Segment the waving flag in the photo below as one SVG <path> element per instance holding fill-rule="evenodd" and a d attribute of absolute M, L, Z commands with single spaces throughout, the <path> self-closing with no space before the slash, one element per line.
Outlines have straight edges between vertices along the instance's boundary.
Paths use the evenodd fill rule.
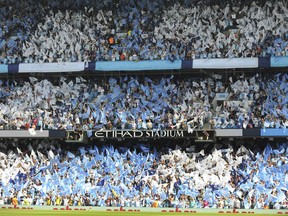
<path fill-rule="evenodd" d="M 17 43 L 16 42 L 13 38 L 9 38 L 11 39 L 7 42 L 8 49 L 9 47 L 10 49 L 16 47 Z"/>
<path fill-rule="evenodd" d="M 266 162 L 268 158 L 269 158 L 271 153 L 272 153 L 272 149 L 270 145 L 268 144 L 267 144 L 266 148 L 265 148 L 263 153 L 264 159 Z"/>
<path fill-rule="evenodd" d="M 88 119 L 90 115 L 91 111 L 90 106 L 88 106 L 86 113 L 80 114 L 79 116 L 83 119 Z"/>
<path fill-rule="evenodd" d="M 75 158 L 75 155 L 69 151 L 67 153 L 67 157 L 73 159 Z"/>
<path fill-rule="evenodd" d="M 0 49 L 2 49 L 6 44 L 6 42 L 3 38 L 0 42 Z"/>

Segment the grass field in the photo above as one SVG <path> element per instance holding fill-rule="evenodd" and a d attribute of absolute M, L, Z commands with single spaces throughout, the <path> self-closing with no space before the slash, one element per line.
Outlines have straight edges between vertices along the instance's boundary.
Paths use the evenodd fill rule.
<path fill-rule="evenodd" d="M 171 215 L 175 216 L 184 215 L 205 216 L 219 216 L 226 215 L 224 216 L 235 215 L 244 215 L 249 216 L 247 215 L 260 216 L 267 215 L 271 216 L 276 215 L 280 215 L 276 213 L 270 214 L 255 213 L 251 214 L 246 213 L 246 214 L 241 213 L 237 214 L 233 213 L 222 213 L 204 212 L 194 213 L 188 212 L 190 213 L 184 212 L 163 212 L 117 212 L 97 211 L 93 210 L 79 211 L 73 210 L 69 211 L 59 210 L 58 211 L 52 210 L 27 210 L 5 209 L 0 209 L 0 215 L 3 216 L 54 216 L 52 215 L 75 216 L 82 215 L 87 216 L 91 215 L 104 216 L 109 216 L 113 215 L 118 216 L 116 215 L 123 216 L 121 215 L 142 216 L 148 215 L 151 216 L 162 216 Z M 283 212 L 284 214 L 281 215 L 288 215 Z"/>

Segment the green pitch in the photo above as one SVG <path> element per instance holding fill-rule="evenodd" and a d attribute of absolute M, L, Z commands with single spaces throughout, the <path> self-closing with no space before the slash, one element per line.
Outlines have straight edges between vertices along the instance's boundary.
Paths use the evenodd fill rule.
<path fill-rule="evenodd" d="M 205 216 L 221 216 L 223 215 L 227 216 L 236 215 L 244 215 L 249 216 L 247 215 L 256 216 L 263 216 L 263 214 L 243 214 L 241 213 L 237 214 L 222 213 L 224 214 L 218 213 L 209 213 L 205 212 L 201 213 L 193 213 L 181 212 L 177 213 L 173 212 L 164 212 L 166 213 L 158 212 L 107 212 L 91 210 L 84 211 L 80 211 L 70 210 L 71 211 L 61 210 L 56 211 L 54 210 L 26 210 L 4 209 L 0 209 L 0 215 L 3 216 L 54 216 L 52 215 L 75 216 L 82 215 L 87 216 L 91 215 L 102 216 L 112 216 L 110 215 L 120 216 L 125 215 L 130 216 L 128 215 L 135 216 L 143 216 L 147 215 L 152 216 L 163 216 L 170 215 L 175 216 L 184 215 Z M 275 216 L 280 214 L 266 214 L 264 215 Z M 285 212 L 284 215 L 286 215 Z"/>

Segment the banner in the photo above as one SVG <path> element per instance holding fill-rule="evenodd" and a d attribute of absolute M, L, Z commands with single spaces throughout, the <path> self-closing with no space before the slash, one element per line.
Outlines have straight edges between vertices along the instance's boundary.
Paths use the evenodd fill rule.
<path fill-rule="evenodd" d="M 144 61 L 110 61 L 96 62 L 96 66 L 95 70 L 98 71 L 128 71 L 149 70 L 166 70 L 177 69 L 181 69 L 181 65 L 182 61 L 181 60 L 177 60 L 173 62 L 172 61 L 164 60 L 148 60 Z"/>
<path fill-rule="evenodd" d="M 0 130 L 0 137 L 3 138 L 48 138 L 49 136 L 49 131 L 47 130 L 35 130 L 31 128 L 29 129 L 31 130 Z"/>
<path fill-rule="evenodd" d="M 229 59 L 231 58 L 224 58 L 220 59 L 216 58 L 218 59 L 194 59 L 193 62 L 193 69 L 216 69 L 235 68 L 257 68 L 258 66 L 258 58 L 235 58 Z"/>
<path fill-rule="evenodd" d="M 32 73 L 54 72 L 75 72 L 84 71 L 85 67 L 85 63 L 83 62 L 63 62 L 61 63 L 34 63 L 36 64 L 31 63 L 19 64 L 19 73 Z"/>
<path fill-rule="evenodd" d="M 88 133 L 86 133 L 90 135 L 87 137 L 96 138 L 194 138 L 196 134 L 195 130 L 193 133 L 188 133 L 188 131 L 180 130 L 99 130 L 97 131 L 91 131 Z"/>
<path fill-rule="evenodd" d="M 271 67 L 288 67 L 288 56 L 280 56 L 278 57 L 271 57 Z"/>
<path fill-rule="evenodd" d="M 70 72 L 93 71 L 135 71 L 158 70 L 200 69 L 211 69 L 256 68 L 284 67 L 288 67 L 288 56 L 281 56 L 279 57 L 274 57 L 268 58 L 264 57 L 254 58 L 226 58 L 204 59 L 182 60 L 177 60 L 173 62 L 168 60 L 159 60 L 123 61 L 109 61 L 87 62 L 72 62 L 50 63 L 31 63 L 11 64 L 5 65 L 0 63 L 0 73 L 48 73 Z"/>
<path fill-rule="evenodd" d="M 261 137 L 288 137 L 288 129 L 284 128 L 278 129 L 266 128 L 268 129 L 261 129 L 260 134 L 261 132 Z"/>
<path fill-rule="evenodd" d="M 0 73 L 8 73 L 8 65 L 0 64 Z"/>
<path fill-rule="evenodd" d="M 216 134 L 216 137 L 242 137 L 243 135 L 243 130 L 241 129 L 217 129 L 215 130 Z"/>

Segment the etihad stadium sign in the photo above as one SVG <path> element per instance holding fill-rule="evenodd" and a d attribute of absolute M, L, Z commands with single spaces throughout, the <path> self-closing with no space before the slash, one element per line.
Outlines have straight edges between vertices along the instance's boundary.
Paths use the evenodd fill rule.
<path fill-rule="evenodd" d="M 180 130 L 99 130 L 97 131 L 93 131 L 92 136 L 92 137 L 97 138 L 183 138 L 194 137 L 195 134 L 188 133 L 188 131 Z"/>

